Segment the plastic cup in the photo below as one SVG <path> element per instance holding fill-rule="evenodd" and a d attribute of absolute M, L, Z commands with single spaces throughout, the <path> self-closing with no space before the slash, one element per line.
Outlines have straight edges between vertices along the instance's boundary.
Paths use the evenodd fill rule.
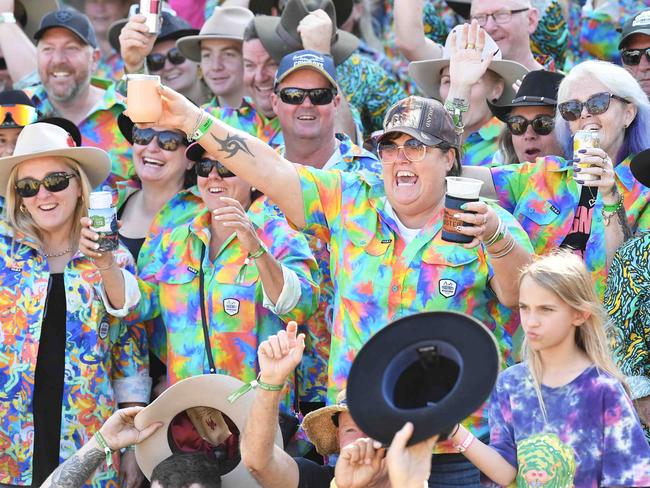
<path fill-rule="evenodd" d="M 129 117 L 134 123 L 155 123 L 160 119 L 163 110 L 161 97 L 158 90 L 161 83 L 160 77 L 155 75 L 132 74 L 127 76 L 127 109 Z"/>
<path fill-rule="evenodd" d="M 449 242 L 462 243 L 468 243 L 472 241 L 473 237 L 457 233 L 456 226 L 472 226 L 472 225 L 454 217 L 455 213 L 462 213 L 468 211 L 460 209 L 462 205 L 469 202 L 478 201 L 481 188 L 483 181 L 471 178 L 455 177 L 446 177 L 447 185 L 447 190 L 445 196 L 445 205 L 442 235 L 442 239 Z"/>

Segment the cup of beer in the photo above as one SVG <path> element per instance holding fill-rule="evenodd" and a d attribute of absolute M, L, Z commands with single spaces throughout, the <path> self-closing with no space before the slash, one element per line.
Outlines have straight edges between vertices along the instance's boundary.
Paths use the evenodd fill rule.
<path fill-rule="evenodd" d="M 600 139 L 598 131 L 594 130 L 578 130 L 574 135 L 573 141 L 574 159 L 579 158 L 584 155 L 578 152 L 581 149 L 600 147 Z M 574 178 L 584 181 L 590 181 L 599 180 L 598 176 L 591 174 L 581 173 L 574 173 Z M 591 164 L 579 162 L 575 164 L 580 168 L 590 168 Z"/>
<path fill-rule="evenodd" d="M 460 234 L 456 231 L 456 227 L 461 226 L 472 226 L 472 225 L 454 217 L 454 214 L 468 212 L 460 207 L 467 202 L 478 201 L 481 187 L 483 182 L 477 179 L 460 177 L 446 177 L 447 185 L 447 190 L 445 196 L 445 205 L 442 235 L 442 239 L 449 242 L 462 243 L 468 243 L 472 241 L 474 237 Z"/>
<path fill-rule="evenodd" d="M 158 90 L 161 83 L 160 76 L 155 75 L 131 74 L 127 76 L 127 111 L 130 119 L 135 123 L 155 123 L 160 119 L 163 110 L 162 103 L 162 99 Z"/>

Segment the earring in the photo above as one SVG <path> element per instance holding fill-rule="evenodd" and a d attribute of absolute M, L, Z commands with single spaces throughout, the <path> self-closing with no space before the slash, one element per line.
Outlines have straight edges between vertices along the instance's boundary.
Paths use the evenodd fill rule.
<path fill-rule="evenodd" d="M 23 214 L 28 215 L 29 215 L 29 213 L 26 207 L 22 202 L 19 207 L 19 209 Z"/>
<path fill-rule="evenodd" d="M 253 193 L 257 191 L 257 190 L 253 185 L 251 188 L 251 193 Z"/>

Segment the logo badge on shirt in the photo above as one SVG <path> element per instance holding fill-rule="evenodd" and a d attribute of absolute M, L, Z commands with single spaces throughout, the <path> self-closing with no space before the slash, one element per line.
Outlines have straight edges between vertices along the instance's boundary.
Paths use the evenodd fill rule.
<path fill-rule="evenodd" d="M 109 329 L 109 322 L 105 319 L 100 323 L 99 330 L 99 337 L 103 340 L 107 338 Z"/>
<path fill-rule="evenodd" d="M 457 283 L 455 281 L 447 279 L 440 279 L 439 282 L 439 290 L 440 294 L 446 298 L 450 298 L 456 294 L 457 287 Z"/>
<path fill-rule="evenodd" d="M 188 266 L 187 269 L 194 274 L 199 274 L 199 270 L 191 266 Z"/>
<path fill-rule="evenodd" d="M 560 214 L 560 209 L 549 201 L 546 202 L 549 210 L 555 214 L 558 215 Z"/>
<path fill-rule="evenodd" d="M 228 315 L 232 316 L 236 315 L 239 311 L 240 307 L 240 301 L 236 299 L 232 298 L 227 298 L 223 300 L 224 310 Z"/>
<path fill-rule="evenodd" d="M 17 262 L 13 261 L 10 270 L 13 272 L 18 272 L 22 271 L 23 267 L 23 262 Z"/>

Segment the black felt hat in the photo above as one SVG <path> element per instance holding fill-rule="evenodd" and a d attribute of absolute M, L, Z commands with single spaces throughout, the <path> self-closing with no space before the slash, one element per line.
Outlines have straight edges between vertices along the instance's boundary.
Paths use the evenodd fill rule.
<path fill-rule="evenodd" d="M 645 186 L 650 188 L 650 149 L 647 149 L 636 154 L 632 159 L 630 163 L 630 168 L 633 175 L 639 182 Z"/>
<path fill-rule="evenodd" d="M 408 421 L 414 423 L 414 432 L 408 444 L 412 445 L 438 434 L 447 434 L 456 424 L 474 412 L 486 401 L 495 384 L 499 368 L 499 354 L 496 340 L 486 326 L 470 316 L 453 312 L 425 312 L 398 319 L 381 330 L 367 342 L 359 352 L 351 367 L 347 385 L 347 402 L 350 413 L 361 430 L 369 437 L 389 445 L 394 435 Z"/>
<path fill-rule="evenodd" d="M 558 73 L 545 70 L 532 71 L 525 75 L 514 99 L 509 103 L 498 105 L 487 100 L 488 105 L 493 115 L 500 120 L 505 122 L 513 108 L 521 106 L 550 106 L 555 107 L 557 104 L 557 95 L 559 86 L 565 75 Z"/>

